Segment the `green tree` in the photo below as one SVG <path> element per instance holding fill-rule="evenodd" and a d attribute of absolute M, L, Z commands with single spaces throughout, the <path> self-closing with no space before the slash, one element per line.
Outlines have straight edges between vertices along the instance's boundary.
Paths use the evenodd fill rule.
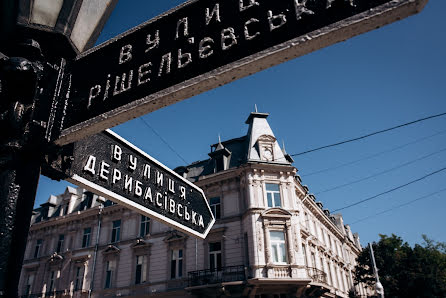
<path fill-rule="evenodd" d="M 412 248 L 398 236 L 392 234 L 392 236 L 380 235 L 380 241 L 372 244 L 379 273 L 380 280 L 384 288 L 386 297 L 446 297 L 446 243 L 438 243 L 423 236 L 424 243 L 421 245 L 417 244 Z M 375 282 L 371 262 L 369 247 L 366 247 L 358 256 L 355 274 L 355 283 L 364 283 L 374 288 Z"/>

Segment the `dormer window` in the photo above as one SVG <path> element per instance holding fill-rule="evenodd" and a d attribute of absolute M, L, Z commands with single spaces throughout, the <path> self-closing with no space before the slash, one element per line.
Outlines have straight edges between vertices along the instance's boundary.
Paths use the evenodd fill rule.
<path fill-rule="evenodd" d="M 258 138 L 257 143 L 257 148 L 260 159 L 261 160 L 269 162 L 275 160 L 274 143 L 275 145 L 276 140 L 273 136 L 267 135 L 263 135 Z"/>
<path fill-rule="evenodd" d="M 216 173 L 222 171 L 223 171 L 229 168 L 229 158 L 231 154 L 231 151 L 224 147 L 221 142 L 219 142 L 214 151 L 208 154 L 213 160 L 214 162 L 214 172 Z"/>

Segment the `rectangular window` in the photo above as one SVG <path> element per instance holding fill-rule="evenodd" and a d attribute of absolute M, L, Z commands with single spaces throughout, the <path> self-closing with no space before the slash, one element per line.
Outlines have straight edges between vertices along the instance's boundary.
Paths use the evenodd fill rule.
<path fill-rule="evenodd" d="M 266 191 L 267 197 L 268 207 L 281 207 L 281 202 L 279 186 L 278 184 L 268 184 L 267 182 L 266 187 Z"/>
<path fill-rule="evenodd" d="M 25 287 L 25 296 L 29 295 L 30 294 L 31 294 L 32 287 L 34 282 L 34 279 L 35 275 L 33 274 L 29 274 L 27 277 L 27 279 Z"/>
<path fill-rule="evenodd" d="M 77 291 L 82 290 L 83 286 L 84 272 L 84 268 L 82 267 L 76 267 L 75 272 L 74 290 L 75 291 Z"/>
<path fill-rule="evenodd" d="M 143 215 L 141 215 L 140 228 L 140 237 L 142 238 L 149 234 L 150 232 L 150 218 Z"/>
<path fill-rule="evenodd" d="M 112 280 L 116 266 L 116 262 L 115 260 L 111 260 L 106 262 L 106 266 L 105 283 L 105 288 L 107 289 L 112 287 Z"/>
<path fill-rule="evenodd" d="M 221 271 L 222 265 L 221 243 L 222 242 L 215 242 L 213 243 L 209 243 L 209 258 L 210 270 L 213 271 L 218 270 L 216 271 Z"/>
<path fill-rule="evenodd" d="M 147 257 L 145 256 L 137 256 L 136 259 L 136 269 L 135 280 L 135 284 L 140 284 L 146 282 L 147 270 Z"/>
<path fill-rule="evenodd" d="M 273 263 L 280 264 L 286 264 L 287 262 L 286 246 L 285 241 L 285 236 L 283 231 L 270 231 L 270 238 L 272 255 L 273 259 Z"/>
<path fill-rule="evenodd" d="M 63 250 L 64 239 L 64 235 L 62 234 L 60 234 L 58 240 L 57 245 L 56 252 L 59 253 Z"/>
<path fill-rule="evenodd" d="M 91 227 L 87 227 L 89 228 L 84 228 L 82 242 L 82 248 L 84 248 L 90 246 L 91 231 Z"/>
<path fill-rule="evenodd" d="M 213 214 L 216 220 L 221 218 L 221 208 L 220 197 L 212 197 L 214 198 L 210 198 L 210 207 Z"/>
<path fill-rule="evenodd" d="M 42 239 L 38 239 L 36 242 L 36 244 L 34 252 L 34 258 L 36 258 L 40 256 L 41 250 L 42 245 L 43 241 Z"/>
<path fill-rule="evenodd" d="M 50 275 L 48 290 L 49 293 L 53 292 L 54 288 L 54 283 L 55 273 L 56 272 L 52 271 L 51 270 Z"/>
<path fill-rule="evenodd" d="M 121 220 L 115 220 L 114 222 L 113 220 L 113 225 L 111 237 L 111 243 L 114 243 L 119 241 L 120 239 L 120 234 Z"/>
<path fill-rule="evenodd" d="M 305 244 L 302 244 L 302 249 L 304 260 L 305 266 L 308 267 L 308 264 L 306 252 L 306 248 Z"/>
<path fill-rule="evenodd" d="M 171 253 L 171 279 L 181 278 L 182 277 L 183 265 L 183 252 L 182 248 L 177 250 L 172 250 Z"/>

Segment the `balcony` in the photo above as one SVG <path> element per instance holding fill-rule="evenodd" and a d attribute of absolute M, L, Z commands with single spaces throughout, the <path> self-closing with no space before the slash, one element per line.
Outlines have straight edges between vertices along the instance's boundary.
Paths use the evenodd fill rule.
<path fill-rule="evenodd" d="M 313 280 L 313 282 L 325 284 L 327 284 L 327 274 L 321 270 L 317 269 L 318 268 L 307 267 L 307 273 L 309 277 Z"/>
<path fill-rule="evenodd" d="M 246 281 L 245 268 L 242 264 L 238 266 L 233 266 L 223 267 L 219 270 L 212 270 L 208 269 L 189 272 L 188 275 L 188 287 L 193 287 L 214 284 L 219 284 L 227 282 L 242 281 Z"/>

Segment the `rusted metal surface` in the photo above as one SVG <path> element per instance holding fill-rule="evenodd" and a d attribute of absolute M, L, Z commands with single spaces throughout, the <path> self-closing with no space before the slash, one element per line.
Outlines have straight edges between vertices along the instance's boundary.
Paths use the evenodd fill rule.
<path fill-rule="evenodd" d="M 115 38 L 81 55 L 73 64 L 70 99 L 64 108 L 66 112 L 60 137 L 56 140 L 56 144 L 66 144 L 145 114 L 259 71 L 412 15 L 422 10 L 428 0 L 375 0 L 365 1 L 353 0 L 319 1 L 293 0 L 273 1 L 235 0 L 217 1 L 192 0 Z"/>

